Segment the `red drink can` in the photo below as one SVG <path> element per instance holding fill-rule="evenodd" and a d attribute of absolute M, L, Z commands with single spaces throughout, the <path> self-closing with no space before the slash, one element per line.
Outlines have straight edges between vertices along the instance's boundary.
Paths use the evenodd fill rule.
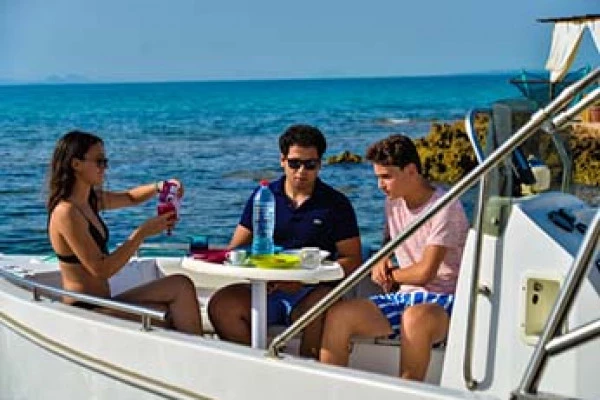
<path fill-rule="evenodd" d="M 176 185 L 170 184 L 167 180 L 163 185 L 163 189 L 159 195 L 159 199 L 157 207 L 157 211 L 158 215 L 160 215 L 174 211 L 175 213 L 172 219 L 174 220 L 177 219 L 178 209 L 178 199 L 176 193 L 177 188 Z M 171 229 L 167 230 L 167 235 L 171 235 Z"/>

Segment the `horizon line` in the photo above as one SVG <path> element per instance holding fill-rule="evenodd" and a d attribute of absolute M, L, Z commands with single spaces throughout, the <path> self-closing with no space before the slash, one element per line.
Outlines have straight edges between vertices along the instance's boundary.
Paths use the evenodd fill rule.
<path fill-rule="evenodd" d="M 331 76 L 280 77 L 268 78 L 269 77 L 243 78 L 210 78 L 188 79 L 167 79 L 145 80 L 95 80 L 83 76 L 75 78 L 70 82 L 67 77 L 64 81 L 52 81 L 52 79 L 62 79 L 61 77 L 51 76 L 42 80 L 37 80 L 25 81 L 5 79 L 0 78 L 0 86 L 24 86 L 85 85 L 140 84 L 193 83 L 212 83 L 245 82 L 260 82 L 279 81 L 328 80 L 388 79 L 409 78 L 432 78 L 458 76 L 489 75 L 502 75 L 516 73 L 523 71 L 525 69 L 520 69 L 500 70 L 496 70 L 473 72 L 466 72 L 442 74 L 398 75 L 365 75 L 347 76 L 343 75 Z M 539 70 L 528 70 L 534 72 L 545 71 L 541 69 Z"/>

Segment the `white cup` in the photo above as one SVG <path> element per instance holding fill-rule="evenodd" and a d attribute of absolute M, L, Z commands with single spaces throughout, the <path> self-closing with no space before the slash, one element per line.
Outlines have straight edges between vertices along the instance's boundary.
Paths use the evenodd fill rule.
<path fill-rule="evenodd" d="M 227 253 L 226 258 L 229 263 L 233 265 L 243 265 L 247 257 L 247 253 L 246 250 L 242 249 L 233 249 L 235 250 L 231 250 Z"/>
<path fill-rule="evenodd" d="M 313 269 L 319 267 L 320 263 L 320 249 L 317 247 L 303 247 L 300 252 L 300 256 L 302 267 L 309 269 Z"/>

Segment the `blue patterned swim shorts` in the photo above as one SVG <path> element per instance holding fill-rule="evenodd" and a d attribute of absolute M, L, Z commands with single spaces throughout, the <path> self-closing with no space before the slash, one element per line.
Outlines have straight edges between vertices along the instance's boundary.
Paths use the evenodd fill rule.
<path fill-rule="evenodd" d="M 438 304 L 451 316 L 454 299 L 454 294 L 444 294 L 421 291 L 413 292 L 399 292 L 374 295 L 368 298 L 374 302 L 386 318 L 387 318 L 394 333 L 389 338 L 397 338 L 400 334 L 400 325 L 403 312 L 410 306 L 421 304 Z"/>

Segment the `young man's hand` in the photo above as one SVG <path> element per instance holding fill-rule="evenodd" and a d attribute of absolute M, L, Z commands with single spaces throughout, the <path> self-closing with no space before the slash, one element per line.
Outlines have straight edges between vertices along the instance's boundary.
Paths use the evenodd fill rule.
<path fill-rule="evenodd" d="M 388 293 L 392 288 L 395 282 L 391 279 L 391 275 L 388 271 L 394 268 L 391 258 L 387 258 L 387 259 L 379 263 L 373 267 L 372 272 L 372 280 L 377 284 L 382 287 L 385 293 Z"/>

